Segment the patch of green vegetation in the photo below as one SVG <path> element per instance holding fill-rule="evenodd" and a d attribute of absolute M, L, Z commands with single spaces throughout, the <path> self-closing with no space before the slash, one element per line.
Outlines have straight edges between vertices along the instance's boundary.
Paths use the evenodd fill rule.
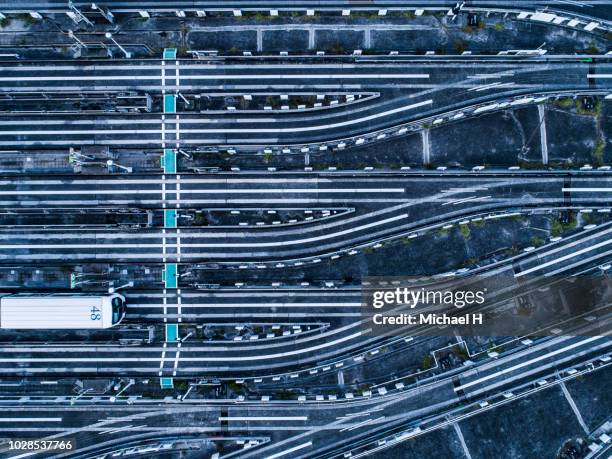
<path fill-rule="evenodd" d="M 485 22 L 481 20 L 478 24 L 477 26 L 472 26 L 468 25 L 464 26 L 461 30 L 465 33 L 469 34 L 478 32 L 484 29 L 486 26 Z"/>
<path fill-rule="evenodd" d="M 449 233 L 449 229 L 441 227 L 437 229 L 436 232 L 441 235 L 448 235 Z"/>
<path fill-rule="evenodd" d="M 598 117 L 601 115 L 602 109 L 602 105 L 599 99 L 595 99 L 594 106 L 592 110 L 586 110 L 583 106 L 582 101 L 576 98 L 575 104 L 576 108 L 576 112 L 581 115 L 591 116 Z"/>
<path fill-rule="evenodd" d="M 472 225 L 475 227 L 482 227 L 486 224 L 485 223 L 484 219 L 480 220 L 472 221 Z"/>
<path fill-rule="evenodd" d="M 595 55 L 600 54 L 600 51 L 597 45 L 597 44 L 596 40 L 592 39 L 590 43 L 588 48 L 585 51 L 586 55 L 587 54 Z"/>
<path fill-rule="evenodd" d="M 542 238 L 541 238 L 534 236 L 531 240 L 531 244 L 533 247 L 537 247 L 541 246 L 544 242 Z"/>
<path fill-rule="evenodd" d="M 7 17 L 3 17 L 5 18 L 0 19 L 0 28 L 4 28 L 9 26 L 11 22 L 11 18 Z"/>
<path fill-rule="evenodd" d="M 425 122 L 424 124 L 423 122 L 422 128 L 425 129 L 431 129 L 433 127 L 433 123 L 429 122 Z"/>
<path fill-rule="evenodd" d="M 344 54 L 345 50 L 344 46 L 339 42 L 335 42 L 328 50 L 330 54 L 336 54 L 341 55 L 339 54 Z"/>
<path fill-rule="evenodd" d="M 196 213 L 194 217 L 194 218 L 193 222 L 195 226 L 206 226 L 208 225 L 208 221 L 206 215 L 203 213 Z"/>
<path fill-rule="evenodd" d="M 22 13 L 17 15 L 17 19 L 18 19 L 24 23 L 24 24 L 29 26 L 34 24 L 37 21 L 28 13 Z"/>
<path fill-rule="evenodd" d="M 412 243 L 412 239 L 406 236 L 404 236 L 400 238 L 401 242 L 405 245 L 408 245 Z"/>
<path fill-rule="evenodd" d="M 570 169 L 574 167 L 572 160 L 570 160 L 572 158 L 561 161 L 553 161 L 549 162 L 549 167 L 552 169 Z"/>
<path fill-rule="evenodd" d="M 532 161 L 526 161 L 524 160 L 520 162 L 520 167 L 523 169 L 533 170 L 536 169 L 543 169 L 544 167 L 543 163 L 542 162 Z"/>
<path fill-rule="evenodd" d="M 408 19 L 415 19 L 416 17 L 416 15 L 414 11 L 403 11 L 399 13 L 399 15 Z"/>
<path fill-rule="evenodd" d="M 464 361 L 469 359 L 469 356 L 466 350 L 463 346 L 456 346 L 458 347 L 454 350 L 454 353 L 460 360 Z"/>
<path fill-rule="evenodd" d="M 488 352 L 496 352 L 500 354 L 504 352 L 505 351 L 504 347 L 500 345 L 495 345 L 490 339 L 489 344 Z"/>
<path fill-rule="evenodd" d="M 292 391 L 287 390 L 284 390 L 276 392 L 274 398 L 278 400 L 291 400 L 295 398 L 295 396 Z"/>
<path fill-rule="evenodd" d="M 275 109 L 279 108 L 280 106 L 279 100 L 277 97 L 271 96 L 267 96 L 266 99 L 266 105 L 270 106 Z"/>
<path fill-rule="evenodd" d="M 460 231 L 464 239 L 466 240 L 469 238 L 470 234 L 470 230 L 467 224 L 463 224 L 465 225 L 460 225 Z"/>
<path fill-rule="evenodd" d="M 605 147 L 605 140 L 601 135 L 597 140 L 593 152 L 594 162 L 596 166 L 602 166 L 604 163 L 604 156 L 603 158 Z"/>
<path fill-rule="evenodd" d="M 468 43 L 464 40 L 456 40 L 454 43 L 454 48 L 457 53 L 462 53 L 468 49 Z"/>
<path fill-rule="evenodd" d="M 432 368 L 434 363 L 433 357 L 429 354 L 428 354 L 423 357 L 421 365 L 422 369 L 426 370 Z"/>
<path fill-rule="evenodd" d="M 175 391 L 176 390 L 187 390 L 189 386 L 189 384 L 187 380 L 186 380 L 178 379 L 180 380 L 174 380 L 173 382 Z"/>
<path fill-rule="evenodd" d="M 370 389 L 370 386 L 367 384 L 361 384 L 355 387 L 355 389 L 356 391 L 361 393 L 366 391 Z"/>
<path fill-rule="evenodd" d="M 227 382 L 226 385 L 227 389 L 232 391 L 233 392 L 242 392 L 244 388 L 244 386 L 233 381 L 229 381 L 231 382 Z"/>
<path fill-rule="evenodd" d="M 476 257 L 471 257 L 467 259 L 466 259 L 463 265 L 463 267 L 469 267 L 474 266 L 478 263 L 479 259 Z"/>
<path fill-rule="evenodd" d="M 499 32 L 503 31 L 505 29 L 505 25 L 503 23 L 499 22 L 498 22 L 494 25 L 494 29 Z"/>
<path fill-rule="evenodd" d="M 570 98 L 562 98 L 552 102 L 552 104 L 556 107 L 564 109 L 570 109 L 574 107 L 575 103 L 574 99 Z"/>
<path fill-rule="evenodd" d="M 264 161 L 265 163 L 269 163 L 272 159 L 273 157 L 273 153 L 269 152 L 265 152 L 263 156 L 264 157 Z"/>
<path fill-rule="evenodd" d="M 516 255 L 519 251 L 518 247 L 517 247 L 513 245 L 513 246 L 507 249 L 506 249 L 504 253 L 506 257 L 510 257 Z"/>
<path fill-rule="evenodd" d="M 574 215 L 575 214 L 570 214 L 568 222 L 564 224 L 558 218 L 554 220 L 551 225 L 550 234 L 553 238 L 559 236 L 568 231 L 575 229 L 577 225 L 577 220 Z"/>
<path fill-rule="evenodd" d="M 256 21 L 266 21 L 271 19 L 275 17 L 272 16 L 259 11 L 256 12 L 249 12 L 243 13 L 243 16 Z"/>

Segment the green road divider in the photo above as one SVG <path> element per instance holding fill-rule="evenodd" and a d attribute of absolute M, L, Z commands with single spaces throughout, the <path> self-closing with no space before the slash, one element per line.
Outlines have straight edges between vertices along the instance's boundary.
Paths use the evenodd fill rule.
<path fill-rule="evenodd" d="M 175 48 L 165 48 L 163 52 L 163 59 L 173 60 L 176 59 L 177 53 L 177 49 Z"/>
<path fill-rule="evenodd" d="M 177 226 L 177 211 L 174 209 L 165 209 L 164 212 L 164 226 L 167 228 L 176 228 Z"/>
<path fill-rule="evenodd" d="M 176 113 L 176 95 L 165 95 L 164 98 L 164 113 Z"/>
<path fill-rule="evenodd" d="M 163 154 L 161 157 L 161 166 L 164 170 L 164 173 L 171 174 L 175 174 L 177 170 L 177 166 L 176 162 L 177 158 L 176 152 L 172 149 L 165 149 Z"/>
<path fill-rule="evenodd" d="M 176 289 L 178 284 L 177 263 L 170 263 L 165 266 L 162 272 L 163 280 L 166 288 Z"/>

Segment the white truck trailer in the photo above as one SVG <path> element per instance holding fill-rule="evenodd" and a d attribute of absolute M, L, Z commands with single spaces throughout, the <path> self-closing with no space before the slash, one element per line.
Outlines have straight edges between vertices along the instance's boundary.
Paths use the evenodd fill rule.
<path fill-rule="evenodd" d="M 125 298 L 117 293 L 109 295 L 42 294 L 15 294 L 0 297 L 0 329 L 103 329 L 111 327 L 121 321 L 125 314 Z"/>

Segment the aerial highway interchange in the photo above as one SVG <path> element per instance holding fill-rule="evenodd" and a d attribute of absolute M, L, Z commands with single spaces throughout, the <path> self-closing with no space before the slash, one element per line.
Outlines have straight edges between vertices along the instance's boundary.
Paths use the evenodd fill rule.
<path fill-rule="evenodd" d="M 373 457 L 460 458 L 610 457 L 611 399 L 605 388 L 611 381 L 610 305 L 612 177 L 612 72 L 610 4 L 606 1 L 306 1 L 241 1 L 0 2 L 0 35 L 5 39 L 0 59 L 0 445 L 0 458 L 44 457 L 325 458 Z M 421 326 L 379 336 L 365 313 L 364 290 L 394 288 L 406 282 L 413 286 L 486 285 L 492 302 L 475 309 L 498 323 L 491 330 L 462 334 L 445 327 Z M 109 326 L 61 326 L 72 320 L 68 312 L 39 305 L 67 299 L 117 300 Z M 423 35 L 424 45 L 404 50 L 380 31 L 407 26 Z M 229 30 L 231 47 L 198 34 L 209 27 Z M 69 442 L 42 452 L 27 440 Z M 35 302 L 31 326 L 13 326 Z M 445 30 L 445 46 L 434 41 L 432 30 Z M 301 50 L 296 30 L 306 31 L 308 46 Z M 265 38 L 286 27 L 285 42 Z M 363 46 L 351 48 L 353 34 L 363 33 Z M 287 47 L 279 52 L 265 49 L 273 41 Z M 91 309 L 92 322 L 111 312 L 107 312 Z M 255 49 L 244 45 L 257 36 Z"/>

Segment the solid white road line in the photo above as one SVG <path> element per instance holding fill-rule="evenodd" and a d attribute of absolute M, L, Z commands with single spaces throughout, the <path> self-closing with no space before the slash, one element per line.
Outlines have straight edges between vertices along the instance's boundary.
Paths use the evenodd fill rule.
<path fill-rule="evenodd" d="M 338 344 L 358 338 L 369 331 L 364 330 L 325 343 L 305 348 L 280 353 L 261 355 L 230 357 L 232 356 L 214 357 L 182 357 L 181 362 L 215 362 L 244 361 L 266 360 L 289 357 L 301 354 L 308 353 L 329 347 L 333 347 Z M 114 363 L 137 362 L 159 362 L 159 357 L 65 357 L 49 358 L 16 357 L 12 358 L 0 358 L 0 363 L 49 363 L 58 362 L 62 363 L 75 362 L 103 362 Z"/>
<path fill-rule="evenodd" d="M 316 302 L 300 303 L 276 303 L 272 302 L 262 303 L 220 303 L 182 303 L 182 308 L 258 308 L 256 309 L 273 307 L 286 308 L 294 308 L 333 307 L 352 308 L 361 307 L 361 303 L 357 302 L 337 303 L 320 303 Z M 163 304 L 155 303 L 138 303 L 134 304 L 130 303 L 128 308 L 160 308 L 165 306 Z"/>
<path fill-rule="evenodd" d="M 185 243 L 181 244 L 181 248 L 227 248 L 268 247 L 283 247 L 292 245 L 310 243 L 342 236 L 407 218 L 409 214 L 402 214 L 397 216 L 345 230 L 308 238 L 284 241 L 241 243 Z M 123 247 L 128 248 L 160 248 L 162 244 L 152 243 L 154 244 L 56 244 L 36 244 L 0 245 L 0 249 L 56 249 L 60 248 L 67 249 L 86 249 L 117 248 Z M 171 247 L 176 248 L 179 244 L 166 244 L 166 247 Z"/>
<path fill-rule="evenodd" d="M 607 240 L 591 246 L 585 248 L 553 260 L 546 262 L 520 272 L 514 275 L 515 278 L 524 276 L 532 272 L 537 271 L 552 265 L 557 264 L 564 261 L 594 250 L 607 245 L 612 244 L 612 240 Z"/>
<path fill-rule="evenodd" d="M 328 188 L 316 189 L 304 189 L 298 188 L 284 189 L 281 188 L 277 189 L 181 189 L 180 193 L 184 195 L 187 194 L 280 194 L 284 193 L 301 194 L 322 193 L 329 194 L 352 193 L 404 193 L 405 188 L 344 188 L 332 189 Z M 32 190 L 28 191 L 18 190 L 0 191 L 0 196 L 12 196 L 43 195 L 47 196 L 62 195 L 110 195 L 115 194 L 119 195 L 132 194 L 142 195 L 151 194 L 158 194 L 160 190 L 124 190 L 120 189 L 112 190 L 97 190 Z"/>
<path fill-rule="evenodd" d="M 265 79 L 270 80 L 289 80 L 301 79 L 305 80 L 320 79 L 326 80 L 335 79 L 390 79 L 394 80 L 401 79 L 427 79 L 431 76 L 425 73 L 417 74 L 391 73 L 387 74 L 383 73 L 319 74 L 288 74 L 283 74 L 199 74 L 195 75 L 185 74 L 181 75 L 182 80 L 261 80 Z M 36 76 L 0 77 L 0 81 L 18 81 L 22 82 L 29 81 L 97 81 L 152 80 L 158 79 L 159 75 L 141 75 L 127 74 L 125 75 L 88 75 L 44 76 L 46 77 Z M 170 69 L 171 65 L 166 67 Z"/>
<path fill-rule="evenodd" d="M 271 455 L 266 457 L 265 459 L 275 459 L 295 452 L 296 451 L 312 446 L 312 442 L 310 441 L 294 447 L 286 450 L 282 452 Z"/>
<path fill-rule="evenodd" d="M 498 371 L 492 374 L 482 377 L 459 386 L 455 387 L 453 391 L 457 392 L 489 380 L 512 372 L 518 369 L 523 368 L 532 364 L 549 358 L 597 340 L 608 337 L 600 336 L 594 336 L 581 341 L 576 342 L 572 344 L 521 363 Z"/>
<path fill-rule="evenodd" d="M 0 418 L 0 422 L 61 422 L 63 418 L 59 417 L 39 418 L 34 418 L 23 417 L 19 418 Z"/>
<path fill-rule="evenodd" d="M 562 192 L 612 192 L 612 188 L 564 188 L 566 187 L 562 188 Z"/>
<path fill-rule="evenodd" d="M 184 129 L 182 133 L 199 134 L 220 134 L 231 133 L 246 134 L 273 133 L 277 134 L 284 133 L 289 133 L 308 132 L 322 130 L 328 130 L 348 126 L 365 122 L 432 104 L 434 100 L 430 99 L 428 100 L 378 113 L 363 117 L 340 122 L 322 125 L 282 128 L 227 128 L 205 129 Z M 60 135 L 64 136 L 73 135 L 107 135 L 112 136 L 125 134 L 130 135 L 153 134 L 160 135 L 161 129 L 112 130 L 91 130 L 70 130 L 14 131 L 0 131 L 0 137 L 23 135 L 35 136 L 46 135 Z M 176 130 L 166 129 L 167 134 L 173 133 L 176 134 Z"/>
<path fill-rule="evenodd" d="M 251 416 L 235 416 L 221 416 L 217 419 L 220 421 L 307 421 L 309 417 L 305 416 L 283 416 L 279 417 L 267 416 Z"/>

